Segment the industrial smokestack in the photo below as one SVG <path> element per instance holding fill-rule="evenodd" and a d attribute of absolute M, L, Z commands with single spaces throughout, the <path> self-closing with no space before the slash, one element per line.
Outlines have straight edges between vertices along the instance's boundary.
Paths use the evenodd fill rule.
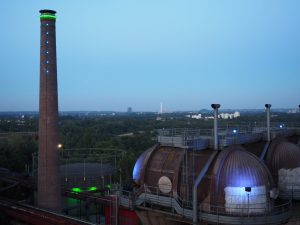
<path fill-rule="evenodd" d="M 214 150 L 218 150 L 218 109 L 220 108 L 220 104 L 211 104 L 211 106 L 214 110 Z"/>
<path fill-rule="evenodd" d="M 271 104 L 265 104 L 267 117 L 267 141 L 269 142 L 271 141 L 270 126 L 270 114 Z"/>
<path fill-rule="evenodd" d="M 40 10 L 41 31 L 40 48 L 40 91 L 39 114 L 39 141 L 38 164 L 38 206 L 44 208 L 54 211 L 59 212 L 61 211 L 61 190 L 59 168 L 58 132 L 58 105 L 57 82 L 56 46 L 56 36 L 55 32 L 56 12 L 52 10 Z"/>

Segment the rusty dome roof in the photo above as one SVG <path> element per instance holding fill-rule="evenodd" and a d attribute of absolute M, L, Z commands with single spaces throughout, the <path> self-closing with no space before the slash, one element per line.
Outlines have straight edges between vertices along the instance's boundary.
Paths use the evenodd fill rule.
<path fill-rule="evenodd" d="M 273 180 L 270 173 L 268 169 L 265 165 L 258 157 L 251 153 L 247 151 L 241 146 L 231 146 L 221 151 L 216 160 L 213 169 L 214 183 L 215 185 L 214 190 L 217 195 L 224 193 L 224 188 L 229 187 L 247 187 L 264 186 L 268 187 L 273 186 Z"/>
<path fill-rule="evenodd" d="M 279 170 L 283 168 L 286 169 L 293 169 L 299 167 L 300 167 L 300 149 L 297 145 L 292 143 L 285 140 L 275 140 L 271 145 L 268 152 L 266 161 L 271 171 L 274 175 L 277 175 L 278 171 Z"/>

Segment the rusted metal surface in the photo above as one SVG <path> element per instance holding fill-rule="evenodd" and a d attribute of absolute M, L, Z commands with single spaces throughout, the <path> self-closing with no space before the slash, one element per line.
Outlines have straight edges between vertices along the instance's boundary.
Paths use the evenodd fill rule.
<path fill-rule="evenodd" d="M 181 167 L 181 163 L 183 159 L 184 153 L 183 149 L 177 148 L 168 147 L 164 147 L 160 146 L 151 157 L 149 161 L 145 170 L 145 174 L 144 183 L 149 185 L 152 186 L 157 186 L 159 178 L 163 176 L 167 177 L 171 180 L 172 184 L 172 190 L 177 192 L 178 178 L 179 171 Z"/>

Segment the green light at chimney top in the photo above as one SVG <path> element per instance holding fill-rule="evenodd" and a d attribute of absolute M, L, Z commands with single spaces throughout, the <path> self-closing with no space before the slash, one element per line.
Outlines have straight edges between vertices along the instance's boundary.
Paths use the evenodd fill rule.
<path fill-rule="evenodd" d="M 43 20 L 56 20 L 56 16 L 52 14 L 46 13 L 44 13 L 40 15 L 40 19 Z"/>

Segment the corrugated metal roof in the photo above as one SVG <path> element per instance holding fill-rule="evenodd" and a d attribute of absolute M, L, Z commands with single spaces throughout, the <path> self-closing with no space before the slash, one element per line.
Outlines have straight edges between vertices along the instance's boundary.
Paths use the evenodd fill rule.
<path fill-rule="evenodd" d="M 241 146 L 231 146 L 221 151 L 216 160 L 213 167 L 213 179 L 211 189 L 211 193 L 213 201 L 218 201 L 214 203 L 216 203 L 224 200 L 224 188 L 229 187 L 251 187 L 264 186 L 268 189 L 273 186 L 273 180 L 271 174 L 266 166 L 258 157 L 251 153 L 247 151 Z"/>
<path fill-rule="evenodd" d="M 272 174 L 276 176 L 278 175 L 278 170 L 283 169 L 281 168 L 288 169 L 293 169 L 299 167 L 300 167 L 300 148 L 296 145 L 292 143 L 285 140 L 275 140 L 271 145 L 268 152 L 266 162 L 270 169 Z"/>

